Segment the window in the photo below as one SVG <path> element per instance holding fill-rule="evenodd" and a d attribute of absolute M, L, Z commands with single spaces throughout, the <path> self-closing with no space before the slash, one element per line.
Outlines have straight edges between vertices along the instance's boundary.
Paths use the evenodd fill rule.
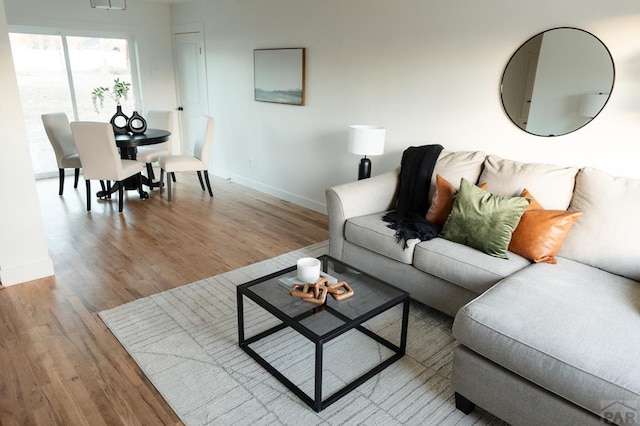
<path fill-rule="evenodd" d="M 42 125 L 41 115 L 50 112 L 65 112 L 71 121 L 82 120 L 109 121 L 116 108 L 115 102 L 106 98 L 102 109 L 95 112 L 90 93 L 97 86 L 111 87 L 116 78 L 133 84 L 127 100 L 122 101 L 123 111 L 131 113 L 135 108 L 135 85 L 131 70 L 129 43 L 126 38 L 110 38 L 71 36 L 56 34 L 38 34 L 10 32 L 10 39 L 34 170 L 36 177 L 50 176 L 57 171 L 55 156 Z"/>

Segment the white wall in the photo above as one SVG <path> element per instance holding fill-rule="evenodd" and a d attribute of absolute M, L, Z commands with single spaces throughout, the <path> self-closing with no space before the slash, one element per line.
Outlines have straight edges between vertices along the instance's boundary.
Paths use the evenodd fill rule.
<path fill-rule="evenodd" d="M 144 109 L 173 109 L 177 105 L 173 67 L 171 24 L 169 6 L 129 1 L 127 11 L 110 11 L 91 9 L 88 0 L 0 0 L 0 91 L 2 98 L 0 105 L 0 199 L 2 203 L 0 210 L 0 280 L 4 286 L 52 275 L 54 271 L 48 252 L 27 141 L 8 35 L 8 25 L 14 25 L 109 32 L 113 31 L 133 35 L 138 48 L 140 72 L 143 93 Z"/>
<path fill-rule="evenodd" d="M 40 209 L 34 182 L 33 170 L 27 143 L 26 131 L 23 120 L 17 83 L 15 75 L 3 5 L 3 0 L 0 0 L 0 76 L 0 91 L 2 98 L 0 105 L 0 199 L 2 203 L 0 210 L 0 282 L 5 286 L 53 275 L 54 271 L 48 252 Z"/>
<path fill-rule="evenodd" d="M 410 145 L 440 143 L 450 150 L 481 150 L 515 160 L 595 166 L 613 174 L 640 177 L 640 168 L 635 165 L 640 157 L 640 43 L 640 3 L 636 0 L 621 0 L 604 4 L 599 0 L 544 0 L 526 3 L 506 0 L 437 2 L 432 0 L 243 0 L 197 0 L 172 6 L 172 24 L 205 23 L 210 110 L 216 118 L 216 133 L 212 158 L 213 172 L 323 212 L 325 187 L 356 179 L 359 157 L 346 153 L 348 125 L 353 124 L 374 124 L 388 127 L 385 156 L 372 158 L 374 175 L 397 167 L 403 150 Z M 610 49 L 616 65 L 616 81 L 610 102 L 596 120 L 577 132 L 557 138 L 533 137 L 514 126 L 502 110 L 499 92 L 500 79 L 505 64 L 519 45 L 538 32 L 558 26 L 574 26 L 596 34 Z M 253 48 L 307 47 L 307 106 L 300 107 L 253 102 Z"/>

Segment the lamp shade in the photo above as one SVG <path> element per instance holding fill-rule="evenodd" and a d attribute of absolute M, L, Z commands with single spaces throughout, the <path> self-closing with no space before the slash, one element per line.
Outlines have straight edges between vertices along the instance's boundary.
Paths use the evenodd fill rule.
<path fill-rule="evenodd" d="M 384 145 L 386 132 L 386 128 L 377 126 L 367 125 L 351 125 L 349 128 L 348 152 L 360 155 L 380 155 L 384 153 Z"/>
<path fill-rule="evenodd" d="M 600 93 L 596 94 L 585 94 L 581 96 L 580 101 L 580 108 L 579 113 L 581 116 L 593 118 L 601 111 L 608 99 L 609 95 L 604 93 Z"/>

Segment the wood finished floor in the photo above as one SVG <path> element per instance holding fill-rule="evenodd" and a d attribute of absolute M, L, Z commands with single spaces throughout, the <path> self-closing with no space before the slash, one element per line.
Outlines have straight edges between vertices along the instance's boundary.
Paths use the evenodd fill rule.
<path fill-rule="evenodd" d="M 181 424 L 176 416 L 98 317 L 98 312 L 124 303 L 272 257 L 328 238 L 327 216 L 314 212 L 222 179 L 212 178 L 214 199 L 201 190 L 195 174 L 178 173 L 171 204 L 155 190 L 148 200 L 140 200 L 135 190 L 127 193 L 123 215 L 117 212 L 117 196 L 110 201 L 93 200 L 91 213 L 85 211 L 85 191 L 82 179 L 78 189 L 73 189 L 73 177 L 67 177 L 64 197 L 57 196 L 57 179 L 38 181 L 37 185 L 49 250 L 56 276 L 0 289 L 0 425 L 121 425 Z"/>

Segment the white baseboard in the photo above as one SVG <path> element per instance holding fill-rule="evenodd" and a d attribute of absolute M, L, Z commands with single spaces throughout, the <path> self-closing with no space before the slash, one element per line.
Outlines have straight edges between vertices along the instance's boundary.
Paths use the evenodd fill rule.
<path fill-rule="evenodd" d="M 52 260 L 50 258 L 36 263 L 10 268 L 3 268 L 0 272 L 0 283 L 5 287 L 55 275 Z"/>
<path fill-rule="evenodd" d="M 319 203 L 313 200 L 308 199 L 279 189 L 245 177 L 221 170 L 217 170 L 214 172 L 209 172 L 221 178 L 230 180 L 239 184 L 262 192 L 315 211 L 323 214 L 327 214 L 327 209 L 326 204 Z"/>

